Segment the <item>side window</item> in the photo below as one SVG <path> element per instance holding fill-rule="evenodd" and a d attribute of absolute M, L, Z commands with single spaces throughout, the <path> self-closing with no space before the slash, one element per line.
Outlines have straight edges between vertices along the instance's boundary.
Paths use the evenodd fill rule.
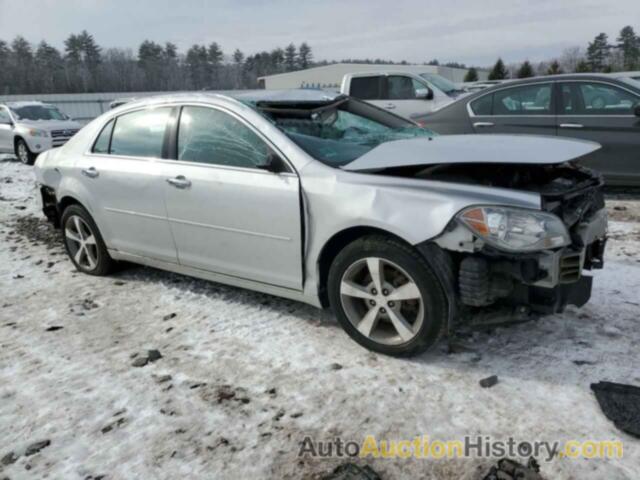
<path fill-rule="evenodd" d="M 381 77 L 377 76 L 373 76 L 369 77 L 355 77 L 350 80 L 350 95 L 359 99 L 366 100 L 377 100 L 382 98 L 381 91 Z"/>
<path fill-rule="evenodd" d="M 551 102 L 552 84 L 537 84 L 511 88 L 498 91 L 493 94 L 493 100 L 492 115 L 547 115 L 552 113 Z"/>
<path fill-rule="evenodd" d="M 92 149 L 93 153 L 105 154 L 109 154 L 109 146 L 114 123 L 114 120 L 112 119 L 105 125 L 96 140 Z"/>
<path fill-rule="evenodd" d="M 562 85 L 562 112 L 566 115 L 634 115 L 633 111 L 635 106 L 640 100 L 638 96 L 617 87 L 596 82 L 592 83 L 586 82 L 567 83 Z"/>
<path fill-rule="evenodd" d="M 492 115 L 493 94 L 489 94 L 481 97 L 471 102 L 471 109 L 475 115 L 482 116 L 487 116 Z"/>
<path fill-rule="evenodd" d="M 387 76 L 387 99 L 392 100 L 399 100 L 416 99 L 416 94 L 413 79 L 410 77 L 396 75 L 396 76 Z"/>
<path fill-rule="evenodd" d="M 212 108 L 187 106 L 182 109 L 180 118 L 178 134 L 178 160 L 188 161 L 207 164 L 222 165 L 247 168 L 257 168 L 258 165 L 265 164 L 270 151 L 266 143 L 244 124 L 229 114 Z"/>
<path fill-rule="evenodd" d="M 110 154 L 117 155 L 160 158 L 162 154 L 162 148 L 165 132 L 171 109 L 166 107 L 138 111 L 122 115 L 116 118 L 111 141 Z"/>

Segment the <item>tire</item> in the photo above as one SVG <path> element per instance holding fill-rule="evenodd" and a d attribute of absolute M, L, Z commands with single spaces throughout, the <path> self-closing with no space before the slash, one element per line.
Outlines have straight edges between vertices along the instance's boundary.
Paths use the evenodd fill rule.
<path fill-rule="evenodd" d="M 64 245 L 68 255 L 75 267 L 80 271 L 87 274 L 98 276 L 106 275 L 114 269 L 115 263 L 109 255 L 101 234 L 91 216 L 84 207 L 76 204 L 68 206 L 62 214 L 61 221 Z"/>
<path fill-rule="evenodd" d="M 36 155 L 32 152 L 30 150 L 27 144 L 23 139 L 19 138 L 16 142 L 15 149 L 15 155 L 23 164 L 28 165 L 33 165 L 36 159 Z"/>
<path fill-rule="evenodd" d="M 329 270 L 328 291 L 331 308 L 344 329 L 357 343 L 373 351 L 392 356 L 411 356 L 424 352 L 435 344 L 445 331 L 448 315 L 448 306 L 444 290 L 427 259 L 410 246 L 396 239 L 380 235 L 372 235 L 357 240 L 348 245 L 336 256 Z M 378 282 L 374 281 L 371 271 L 381 271 Z M 377 285 L 382 285 L 383 292 L 378 291 Z"/>

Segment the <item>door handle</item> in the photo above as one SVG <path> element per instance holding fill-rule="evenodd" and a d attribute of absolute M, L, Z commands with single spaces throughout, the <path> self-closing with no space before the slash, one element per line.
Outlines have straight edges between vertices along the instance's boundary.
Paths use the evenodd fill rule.
<path fill-rule="evenodd" d="M 560 124 L 560 128 L 561 128 L 580 129 L 585 127 L 581 124 L 571 123 L 562 123 L 564 124 Z"/>
<path fill-rule="evenodd" d="M 387 109 L 395 109 L 396 107 L 396 105 L 394 104 L 388 103 L 390 104 L 386 104 L 385 107 Z"/>
<path fill-rule="evenodd" d="M 473 122 L 473 127 L 477 128 L 488 127 L 493 127 L 495 123 L 491 122 L 475 122 L 474 124 Z"/>
<path fill-rule="evenodd" d="M 89 168 L 81 170 L 81 173 L 86 176 L 90 178 L 95 178 L 99 176 L 99 172 L 97 171 L 95 167 L 89 167 Z"/>
<path fill-rule="evenodd" d="M 167 183 L 177 188 L 184 189 L 185 189 L 191 186 L 191 182 L 183 176 L 181 175 L 171 178 L 166 179 Z"/>

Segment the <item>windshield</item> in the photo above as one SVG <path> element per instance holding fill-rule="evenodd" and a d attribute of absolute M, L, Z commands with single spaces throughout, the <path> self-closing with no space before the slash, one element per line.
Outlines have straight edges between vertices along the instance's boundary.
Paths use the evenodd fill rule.
<path fill-rule="evenodd" d="M 17 120 L 66 120 L 69 118 L 54 106 L 42 105 L 26 105 L 28 106 L 12 107 L 11 110 Z"/>
<path fill-rule="evenodd" d="M 432 137 L 434 133 L 411 122 L 350 99 L 346 101 L 337 102 L 333 105 L 318 107 L 314 109 L 274 108 L 260 109 L 271 121 L 299 146 L 314 158 L 330 166 L 337 167 L 343 166 L 358 158 L 379 145 L 391 141 L 419 137 Z"/>
<path fill-rule="evenodd" d="M 424 73 L 419 75 L 424 78 L 435 86 L 442 91 L 446 93 L 455 92 L 460 90 L 454 83 L 445 78 L 435 74 Z"/>

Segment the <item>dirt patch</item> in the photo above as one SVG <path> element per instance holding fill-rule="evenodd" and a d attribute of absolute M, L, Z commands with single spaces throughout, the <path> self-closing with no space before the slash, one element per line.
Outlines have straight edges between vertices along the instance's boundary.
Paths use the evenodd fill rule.
<path fill-rule="evenodd" d="M 53 249 L 62 250 L 63 248 L 61 232 L 55 228 L 44 219 L 29 215 L 30 216 L 18 216 L 11 219 L 7 224 L 9 231 L 5 237 L 6 240 L 16 243 L 21 241 L 21 239 L 26 239 L 34 245 L 44 245 L 49 249 Z"/>
<path fill-rule="evenodd" d="M 640 222 L 640 201 L 636 200 L 607 200 L 606 203 L 610 220 L 626 222 Z"/>

